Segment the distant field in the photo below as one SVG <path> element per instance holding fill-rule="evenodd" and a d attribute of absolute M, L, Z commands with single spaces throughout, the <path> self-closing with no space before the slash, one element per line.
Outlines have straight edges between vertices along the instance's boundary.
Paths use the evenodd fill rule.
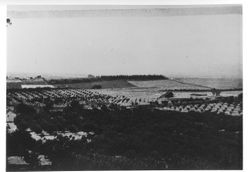
<path fill-rule="evenodd" d="M 136 86 L 132 84 L 127 81 L 123 80 L 115 80 L 113 81 L 102 81 L 86 82 L 77 83 L 67 84 L 54 84 L 54 86 L 61 88 L 69 87 L 70 88 L 81 88 L 90 89 L 94 86 L 96 85 L 100 85 L 102 89 L 103 88 L 123 88 L 134 87 Z"/>
<path fill-rule="evenodd" d="M 229 89 L 242 88 L 242 79 L 222 79 L 200 78 L 178 78 L 177 81 L 180 81 L 184 83 L 180 83 L 173 80 L 166 80 L 138 81 L 128 81 L 132 84 L 137 86 L 138 87 L 156 87 L 162 89 L 194 89 L 204 90 L 209 89 L 205 87 L 208 87 L 220 89 Z"/>
<path fill-rule="evenodd" d="M 144 88 L 134 87 L 134 88 L 112 89 L 105 89 L 95 90 L 101 94 L 104 94 L 114 96 L 125 96 L 131 99 L 132 100 L 138 99 L 142 99 L 146 101 L 147 102 L 154 100 L 155 100 L 164 93 L 162 92 L 161 92 L 156 89 L 152 88 L 153 89 L 148 88 Z"/>
<path fill-rule="evenodd" d="M 228 78 L 195 78 L 180 78 L 176 80 L 178 80 L 183 82 L 197 84 L 219 89 L 227 89 L 242 88 L 243 86 L 242 79 Z"/>
<path fill-rule="evenodd" d="M 99 93 L 114 96 L 125 96 L 131 99 L 142 99 L 148 101 L 154 100 L 165 92 L 164 90 L 191 90 L 187 92 L 175 91 L 174 94 L 174 98 L 191 98 L 194 93 L 206 94 L 206 96 L 211 97 L 213 92 L 209 91 L 209 87 L 223 89 L 229 89 L 240 88 L 242 81 L 238 80 L 230 79 L 205 79 L 191 78 L 189 79 L 182 79 L 184 80 L 179 79 L 182 83 L 172 80 L 161 80 L 139 81 L 127 81 L 136 86 L 132 88 L 114 89 L 102 89 L 98 90 Z M 241 90 L 233 91 L 224 91 L 220 94 L 225 97 L 232 96 L 236 96 L 243 92 Z M 197 92 L 197 90 L 204 91 L 202 92 Z M 190 84 L 183 84 L 185 83 L 192 83 Z"/>
<path fill-rule="evenodd" d="M 131 99 L 131 100 L 140 99 L 144 100 L 147 102 L 156 100 L 159 97 L 165 93 L 165 92 L 154 87 L 150 88 L 146 88 L 134 87 L 135 88 L 111 89 L 103 89 L 95 90 L 101 94 L 104 94 L 114 96 L 125 96 Z M 213 97 L 212 92 L 206 91 L 202 92 L 192 91 L 187 92 L 183 91 L 175 91 L 174 93 L 174 97 L 177 98 L 191 98 L 191 97 L 195 98 L 200 97 L 198 98 Z M 221 96 L 225 97 L 232 96 L 238 96 L 243 91 L 223 91 L 222 93 L 221 91 Z M 205 94 L 205 96 L 194 96 L 191 94 Z"/>
<path fill-rule="evenodd" d="M 107 88 L 128 88 L 132 87 L 137 88 L 154 88 L 157 90 L 206 90 L 211 88 L 224 89 L 231 89 L 242 88 L 242 79 L 223 79 L 191 78 L 177 78 L 179 79 L 171 80 L 152 80 L 142 81 L 120 80 L 122 79 L 114 80 L 105 80 L 95 81 L 83 82 L 85 81 L 79 82 L 73 82 L 56 84 L 50 83 L 50 84 L 60 88 L 81 88 L 90 89 L 94 86 L 98 85 L 102 88 L 106 89 Z M 45 81 L 39 82 L 35 81 L 26 81 L 22 82 L 7 82 L 7 88 L 10 89 L 17 88 L 21 88 L 21 85 L 45 85 L 49 84 Z"/>
<path fill-rule="evenodd" d="M 8 89 L 21 89 L 21 87 L 22 83 L 18 82 L 7 82 L 7 86 L 6 84 L 7 88 Z"/>
<path fill-rule="evenodd" d="M 153 81 L 128 81 L 132 84 L 137 86 L 138 87 L 155 87 L 161 89 L 207 89 L 207 88 L 196 86 L 192 86 L 185 84 L 179 83 L 175 81 L 171 80 L 153 80 L 155 81 L 151 80 Z"/>
<path fill-rule="evenodd" d="M 123 88 L 134 87 L 136 86 L 132 84 L 125 80 L 114 80 L 110 81 L 101 81 L 83 82 L 78 83 L 60 84 L 49 84 L 59 88 L 79 88 L 90 89 L 97 85 L 101 86 L 101 88 Z M 48 83 L 44 82 L 45 83 L 41 83 L 33 82 L 35 83 L 29 82 L 30 83 L 22 82 L 7 82 L 7 88 L 10 89 L 21 89 L 23 84 L 24 85 L 27 86 L 27 85 L 31 85 L 32 88 L 32 85 L 48 85 Z"/>
<path fill-rule="evenodd" d="M 30 88 L 28 87 L 32 88 L 37 86 L 44 87 L 48 86 L 48 84 L 46 82 L 42 83 L 32 82 L 34 83 L 30 82 L 29 83 L 23 82 L 7 82 L 7 89 L 20 89 L 24 87 L 25 88 Z"/>
<path fill-rule="evenodd" d="M 21 89 L 23 86 L 26 87 L 30 85 L 32 86 L 30 87 L 36 87 L 33 85 L 38 85 L 42 86 L 44 85 L 48 85 L 47 81 L 45 79 L 41 78 L 37 79 L 32 79 L 22 80 L 18 79 L 8 80 L 7 78 L 7 89 Z"/>

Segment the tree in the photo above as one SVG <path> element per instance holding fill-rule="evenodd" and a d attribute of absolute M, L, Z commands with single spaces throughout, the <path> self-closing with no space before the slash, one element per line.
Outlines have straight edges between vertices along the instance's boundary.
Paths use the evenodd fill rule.
<path fill-rule="evenodd" d="M 16 112 L 22 114 L 34 114 L 36 112 L 34 108 L 31 106 L 29 106 L 23 103 L 21 103 L 17 105 L 16 108 Z"/>
<path fill-rule="evenodd" d="M 238 96 L 238 99 L 242 101 L 243 99 L 243 94 L 241 92 Z"/>
<path fill-rule="evenodd" d="M 7 25 L 7 26 L 10 25 L 12 25 L 11 19 L 9 18 L 6 19 Z"/>
<path fill-rule="evenodd" d="M 168 98 L 174 97 L 174 95 L 172 91 L 168 91 L 161 96 L 161 97 Z"/>
<path fill-rule="evenodd" d="M 53 108 L 53 103 L 49 98 L 46 102 L 45 100 L 45 108 L 44 106 L 45 111 L 49 112 L 47 111 L 51 110 L 52 106 Z"/>
<path fill-rule="evenodd" d="M 101 89 L 102 87 L 102 86 L 98 84 L 99 85 L 94 85 L 93 84 L 92 89 Z"/>
<path fill-rule="evenodd" d="M 32 166 L 32 168 L 35 168 L 39 166 L 39 164 L 38 153 L 34 152 L 30 150 L 26 151 L 25 150 L 24 159 L 24 160 Z"/>

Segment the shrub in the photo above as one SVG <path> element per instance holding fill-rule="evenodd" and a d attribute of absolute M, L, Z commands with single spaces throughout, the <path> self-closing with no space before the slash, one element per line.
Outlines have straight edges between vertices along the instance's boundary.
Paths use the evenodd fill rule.
<path fill-rule="evenodd" d="M 92 89 L 101 89 L 103 87 L 100 85 L 94 85 L 93 84 Z"/>

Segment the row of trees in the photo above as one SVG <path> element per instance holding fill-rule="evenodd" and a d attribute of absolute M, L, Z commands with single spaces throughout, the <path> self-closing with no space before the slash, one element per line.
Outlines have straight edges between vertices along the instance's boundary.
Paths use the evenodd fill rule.
<path fill-rule="evenodd" d="M 48 82 L 51 84 L 66 84 L 75 83 L 86 82 L 103 81 L 121 80 L 138 80 L 142 81 L 147 80 L 161 80 L 168 79 L 168 78 L 162 75 L 111 75 L 107 76 L 98 76 L 90 78 L 81 78 L 63 79 L 53 79 Z"/>
<path fill-rule="evenodd" d="M 102 76 L 96 77 L 101 79 L 104 80 L 157 80 L 168 79 L 165 76 L 161 75 L 113 75 L 109 76 Z"/>

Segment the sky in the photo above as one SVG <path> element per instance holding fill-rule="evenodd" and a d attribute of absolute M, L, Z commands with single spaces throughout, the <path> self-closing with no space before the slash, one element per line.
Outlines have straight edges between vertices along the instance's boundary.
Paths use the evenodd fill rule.
<path fill-rule="evenodd" d="M 133 74 L 162 74 L 166 76 L 191 77 L 231 77 L 235 78 L 242 77 L 242 21 L 241 6 L 222 5 L 224 6 L 8 6 L 8 12 L 7 16 L 11 19 L 12 24 L 7 26 L 7 73 L 16 73 L 57 74 L 57 75 L 72 74 L 115 75 L 120 74 L 130 75 Z"/>

